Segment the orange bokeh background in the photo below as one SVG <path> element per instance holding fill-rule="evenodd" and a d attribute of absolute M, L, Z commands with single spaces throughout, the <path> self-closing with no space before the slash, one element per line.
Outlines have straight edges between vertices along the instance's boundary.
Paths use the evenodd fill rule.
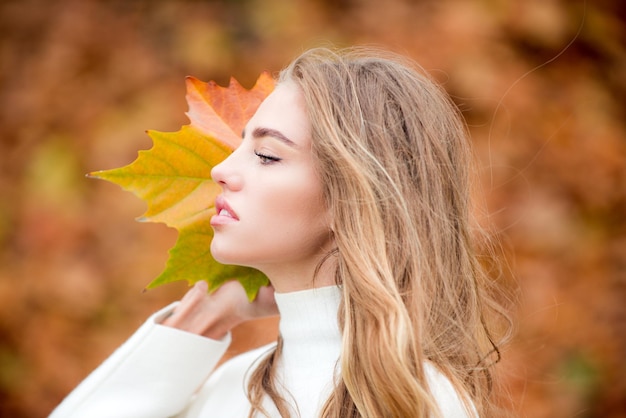
<path fill-rule="evenodd" d="M 249 88 L 262 70 L 278 71 L 306 47 L 331 43 L 340 46 L 373 44 L 413 57 L 443 84 L 465 115 L 475 145 L 482 193 L 489 216 L 481 216 L 503 246 L 504 273 L 498 280 L 513 297 L 510 307 L 516 330 L 497 369 L 509 394 L 502 397 L 516 416 L 532 418 L 577 417 L 626 417 L 626 38 L 626 14 L 619 1 L 511 0 L 321 0 L 103 1 L 92 0 L 0 1 L 0 416 L 44 417 L 81 379 L 134 331 L 151 312 L 183 295 L 187 286 L 180 282 L 142 293 L 144 286 L 162 270 L 177 233 L 161 225 L 135 223 L 145 208 L 140 201 L 112 184 L 84 178 L 86 172 L 126 165 L 151 144 L 144 130 L 176 131 L 187 122 L 184 79 L 187 74 L 226 85 L 231 75 Z M 272 338 L 274 322 L 241 329 L 233 352 Z"/>

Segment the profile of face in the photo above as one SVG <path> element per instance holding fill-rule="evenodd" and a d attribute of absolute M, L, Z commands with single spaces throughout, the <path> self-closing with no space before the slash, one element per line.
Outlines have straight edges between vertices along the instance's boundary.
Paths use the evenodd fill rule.
<path fill-rule="evenodd" d="M 331 241 L 329 215 L 323 200 L 321 180 L 315 168 L 315 161 L 311 151 L 311 125 L 305 109 L 304 100 L 298 86 L 289 80 L 280 84 L 263 102 L 246 126 L 242 143 L 228 158 L 212 169 L 212 179 L 222 187 L 222 192 L 216 200 L 216 215 L 210 220 L 215 233 L 211 245 L 211 251 L 215 259 L 224 264 L 233 264 L 253 267 L 262 271 L 270 278 L 277 291 L 289 291 L 303 289 L 312 281 L 315 268 L 330 249 Z"/>

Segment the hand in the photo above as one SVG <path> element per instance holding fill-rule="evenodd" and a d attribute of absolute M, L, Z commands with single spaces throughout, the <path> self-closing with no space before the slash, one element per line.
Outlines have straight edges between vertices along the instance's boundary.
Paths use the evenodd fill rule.
<path fill-rule="evenodd" d="M 201 280 L 194 285 L 184 296 L 172 314 L 164 320 L 161 324 L 215 339 L 221 339 L 234 327 L 242 322 L 260 317 L 278 315 L 278 310 L 274 298 L 274 289 L 270 286 L 262 287 L 254 301 L 250 302 L 241 284 L 237 281 L 230 281 L 225 283 L 212 294 L 207 293 L 208 286 L 206 282 Z"/>

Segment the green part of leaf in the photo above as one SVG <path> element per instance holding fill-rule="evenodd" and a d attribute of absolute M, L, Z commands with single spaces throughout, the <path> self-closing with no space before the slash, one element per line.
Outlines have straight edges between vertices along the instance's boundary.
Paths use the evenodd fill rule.
<path fill-rule="evenodd" d="M 206 280 L 209 284 L 209 291 L 214 291 L 225 282 L 236 278 L 243 286 L 250 300 L 254 299 L 260 287 L 270 284 L 267 277 L 258 270 L 247 267 L 221 264 L 214 260 L 210 252 L 210 243 L 214 232 L 207 221 L 180 230 L 178 239 L 175 245 L 169 252 L 170 257 L 164 271 L 146 287 L 153 288 L 166 283 L 179 280 L 187 280 L 190 285 L 200 280 Z"/>

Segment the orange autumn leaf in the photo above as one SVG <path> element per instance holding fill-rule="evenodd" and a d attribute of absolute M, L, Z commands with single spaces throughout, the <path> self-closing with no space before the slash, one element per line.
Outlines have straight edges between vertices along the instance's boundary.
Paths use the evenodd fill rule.
<path fill-rule="evenodd" d="M 260 104 L 274 88 L 274 82 L 268 73 L 262 73 L 252 90 L 245 89 L 233 78 L 228 87 L 222 87 L 213 82 L 205 83 L 191 77 L 186 79 L 189 124 L 172 133 L 148 131 L 154 146 L 149 150 L 139 151 L 138 159 L 124 167 L 91 173 L 90 176 L 110 181 L 133 193 L 146 202 L 148 208 L 140 220 L 150 222 L 160 222 L 178 230 L 179 234 L 176 244 L 169 252 L 169 258 L 164 271 L 148 285 L 148 289 L 173 281 L 186 280 L 190 285 L 202 279 L 208 282 L 210 290 L 214 290 L 226 281 L 237 278 L 242 284 L 251 300 L 255 297 L 259 287 L 267 284 L 268 280 L 261 272 L 247 267 L 223 265 L 214 260 L 209 250 L 213 232 L 209 222 L 211 216 L 215 213 L 214 202 L 221 189 L 211 178 L 210 173 L 212 168 L 227 157 L 241 143 L 241 132 Z"/>

